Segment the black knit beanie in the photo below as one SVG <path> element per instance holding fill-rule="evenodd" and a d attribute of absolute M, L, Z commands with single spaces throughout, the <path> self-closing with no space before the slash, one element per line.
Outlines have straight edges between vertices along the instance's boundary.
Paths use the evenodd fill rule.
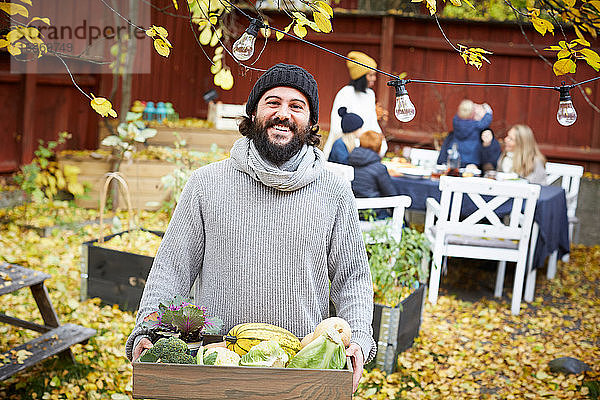
<path fill-rule="evenodd" d="M 358 115 L 353 113 L 347 112 L 347 107 L 340 107 L 338 110 L 338 114 L 341 118 L 341 125 L 343 133 L 348 133 L 353 132 L 362 127 L 364 123 L 363 119 Z"/>
<path fill-rule="evenodd" d="M 255 112 L 259 100 L 266 91 L 275 87 L 290 87 L 298 90 L 306 96 L 309 102 L 310 114 L 310 120 L 313 125 L 317 123 L 319 111 L 319 103 L 317 83 L 312 75 L 300 66 L 278 63 L 267 70 L 257 81 L 251 91 L 246 106 L 246 112 L 249 117 Z"/>

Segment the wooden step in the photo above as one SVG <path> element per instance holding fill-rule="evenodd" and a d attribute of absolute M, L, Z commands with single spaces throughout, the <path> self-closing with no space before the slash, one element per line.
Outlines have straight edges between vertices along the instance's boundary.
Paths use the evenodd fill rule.
<path fill-rule="evenodd" d="M 51 276 L 42 272 L 33 270 L 17 265 L 5 263 L 0 263 L 0 295 L 8 294 L 25 287 L 36 285 L 43 282 L 47 279 L 51 278 Z"/>
<path fill-rule="evenodd" d="M 4 380 L 16 373 L 29 367 L 45 359 L 69 349 L 72 345 L 86 341 L 96 334 L 96 330 L 73 324 L 65 324 L 53 329 L 42 335 L 24 344 L 14 348 L 0 355 L 0 381 Z"/>

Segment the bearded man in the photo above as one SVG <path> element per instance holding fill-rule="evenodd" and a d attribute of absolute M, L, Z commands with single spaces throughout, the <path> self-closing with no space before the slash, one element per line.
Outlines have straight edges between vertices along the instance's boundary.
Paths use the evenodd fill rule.
<path fill-rule="evenodd" d="M 249 96 L 246 107 L 247 116 L 241 121 L 240 131 L 244 136 L 233 145 L 230 158 L 196 170 L 186 184 L 156 256 L 144 290 L 135 327 L 127 341 L 126 354 L 129 359 L 136 359 L 151 343 L 140 325 L 144 318 L 157 309 L 160 301 L 178 295 L 187 296 L 195 280 L 199 280 L 194 298 L 196 303 L 223 320 L 225 333 L 236 324 L 248 322 L 264 322 L 282 327 L 301 337 L 311 333 L 319 322 L 329 317 L 330 298 L 336 307 L 337 315 L 349 322 L 353 337 L 347 351 L 354 364 L 354 390 L 360 378 L 364 361 L 370 361 L 377 352 L 371 329 L 373 297 L 373 288 L 353 195 L 348 183 L 324 168 L 324 155 L 318 148 L 318 92 L 316 80 L 305 69 L 294 65 L 278 64 L 269 69 L 258 79 Z"/>

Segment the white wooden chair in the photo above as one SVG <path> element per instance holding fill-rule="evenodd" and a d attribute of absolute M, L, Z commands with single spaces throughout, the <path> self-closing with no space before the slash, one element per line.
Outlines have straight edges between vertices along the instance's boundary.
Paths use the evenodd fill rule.
<path fill-rule="evenodd" d="M 340 176 L 350 182 L 354 179 L 354 168 L 351 166 L 343 164 L 326 161 L 325 164 L 325 168 Z"/>
<path fill-rule="evenodd" d="M 372 198 L 356 198 L 357 209 L 360 210 L 370 209 L 393 208 L 390 236 L 399 242 L 401 238 L 405 209 L 411 205 L 412 199 L 408 196 L 403 195 L 401 196 L 380 197 Z M 361 230 L 366 233 L 377 226 L 389 223 L 385 220 L 378 220 L 376 221 L 360 221 Z"/>
<path fill-rule="evenodd" d="M 551 185 L 561 179 L 561 185 L 565 191 L 566 195 L 567 209 L 567 213 L 569 224 L 569 241 L 572 242 L 573 236 L 574 226 L 579 223 L 576 213 L 580 181 L 584 170 L 582 166 L 547 162 L 545 167 L 546 171 L 546 185 Z M 557 250 L 550 255 L 548 262 L 547 279 L 553 279 L 556 273 Z M 568 254 L 563 257 L 563 261 L 567 262 L 570 259 Z"/>
<path fill-rule="evenodd" d="M 540 186 L 513 182 L 502 182 L 481 178 L 462 178 L 444 176 L 440 178 L 441 203 L 432 198 L 428 198 L 425 226 L 425 233 L 432 246 L 433 255 L 428 298 L 433 305 L 437 302 L 442 260 L 444 256 L 499 260 L 494 296 L 501 298 L 506 261 L 517 262 L 512 299 L 511 312 L 515 315 L 519 314 L 524 279 L 527 265 L 527 255 L 536 204 L 540 191 Z M 467 195 L 476 206 L 476 210 L 468 216 L 461 216 L 461 209 L 463 201 L 463 195 Z M 513 203 L 509 218 L 499 218 L 494 210 L 512 199 Z M 488 202 L 482 196 L 492 197 Z M 529 281 L 531 274 L 528 274 L 528 285 L 532 285 Z M 489 223 L 480 223 L 485 218 Z M 523 204 L 525 212 L 521 212 Z"/>
<path fill-rule="evenodd" d="M 412 148 L 410 151 L 409 156 L 412 164 L 422 166 L 434 166 L 437 164 L 437 160 L 439 155 L 439 151 L 426 149 Z"/>

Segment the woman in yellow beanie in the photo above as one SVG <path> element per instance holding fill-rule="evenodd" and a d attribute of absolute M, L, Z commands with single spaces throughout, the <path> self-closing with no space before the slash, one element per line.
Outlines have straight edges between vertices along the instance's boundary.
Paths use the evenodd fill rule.
<path fill-rule="evenodd" d="M 331 114 L 329 135 L 323 149 L 326 157 L 328 157 L 334 142 L 343 136 L 341 122 L 341 118 L 337 111 L 342 107 L 345 107 L 349 113 L 353 113 L 359 115 L 364 121 L 363 129 L 382 133 L 382 130 L 378 123 L 376 108 L 375 94 L 372 88 L 375 86 L 376 76 L 375 72 L 368 68 L 350 61 L 346 62 L 349 72 L 350 78 L 350 82 L 339 91 L 334 100 Z M 373 68 L 377 67 L 376 61 L 364 53 L 357 51 L 351 51 L 346 57 Z M 387 148 L 387 142 L 383 141 L 381 155 L 384 155 Z"/>

